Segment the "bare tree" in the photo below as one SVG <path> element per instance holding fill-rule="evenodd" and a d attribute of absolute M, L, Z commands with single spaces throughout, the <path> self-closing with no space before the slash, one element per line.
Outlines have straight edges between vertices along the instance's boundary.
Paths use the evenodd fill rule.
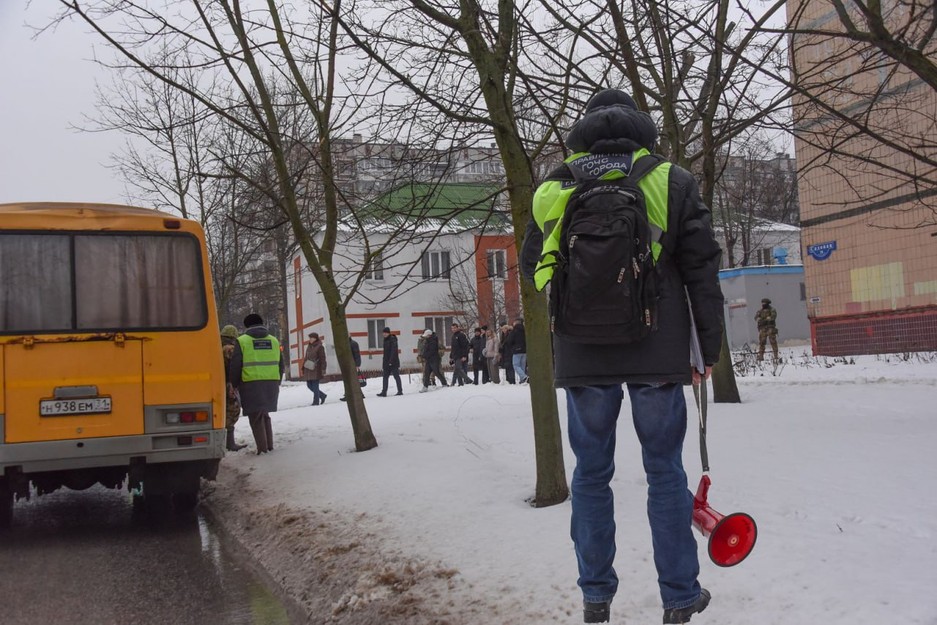
<path fill-rule="evenodd" d="M 332 155 L 333 133 L 348 110 L 336 93 L 338 79 L 336 65 L 340 50 L 337 25 L 313 7 L 307 22 L 295 30 L 272 1 L 264 8 L 244 10 L 239 0 L 166 2 L 160 10 L 149 8 L 149 3 L 59 0 L 63 8 L 62 19 L 72 15 L 83 20 L 123 58 L 127 66 L 149 75 L 195 101 L 207 113 L 251 138 L 256 146 L 254 164 L 243 171 L 225 167 L 225 173 L 242 178 L 263 194 L 281 211 L 319 284 L 330 312 L 333 336 L 348 336 L 344 296 L 331 275 L 339 218 L 335 164 Z M 304 172 L 298 171 L 292 159 L 294 149 L 309 142 L 309 137 L 293 137 L 282 123 L 284 106 L 304 113 L 314 130 L 316 164 L 322 181 L 324 205 L 320 219 L 305 220 L 298 191 Z M 338 340 L 335 345 L 347 397 L 356 450 L 363 451 L 377 446 L 363 401 L 357 392 L 356 371 L 348 342 Z M 273 185 L 268 187 L 250 178 L 249 172 L 270 172 Z M 295 102 L 277 98 L 281 92 L 300 94 Z M 292 88 L 280 91 L 271 75 Z M 153 56 L 152 46 L 159 45 L 161 56 Z M 334 1 L 331 11 L 341 8 L 341 0 Z M 173 50 L 168 59 L 163 51 Z"/>
<path fill-rule="evenodd" d="M 852 210 L 883 202 L 906 214 L 901 221 L 911 228 L 937 224 L 937 118 L 933 104 L 937 101 L 937 40 L 934 35 L 937 24 L 933 3 L 907 0 L 885 3 L 872 0 L 830 0 L 814 3 L 803 0 L 789 4 L 787 28 L 771 31 L 785 34 L 791 41 L 790 70 L 773 77 L 794 90 L 794 130 L 798 143 L 798 165 L 802 177 L 808 173 L 836 178 L 846 192 L 837 194 L 836 207 Z M 885 227 L 898 227 L 887 209 L 879 222 Z"/>
<path fill-rule="evenodd" d="M 465 0 L 456 7 L 449 3 L 420 0 L 387 2 L 366 1 L 347 5 L 340 15 L 349 37 L 411 95 L 410 106 L 425 113 L 428 120 L 437 124 L 441 115 L 449 123 L 459 123 L 494 137 L 502 159 L 516 247 L 519 252 L 529 219 L 535 181 L 531 157 L 548 128 L 535 139 L 530 139 L 529 127 L 516 108 L 525 85 L 519 60 L 525 49 L 517 24 L 522 11 L 515 1 L 500 1 L 496 8 L 488 9 L 491 3 Z M 536 492 L 532 502 L 538 507 L 560 503 L 568 497 L 555 392 L 552 387 L 552 356 L 545 297 L 535 291 L 532 284 L 522 281 L 521 292 L 527 331 L 537 469 Z"/>
<path fill-rule="evenodd" d="M 789 162 L 787 158 L 779 158 L 772 143 L 761 137 L 753 137 L 747 141 L 731 146 L 732 152 L 723 158 L 720 164 L 721 174 L 716 185 L 712 207 L 718 231 L 722 238 L 726 266 L 731 267 L 751 265 L 755 250 L 762 248 L 769 235 L 769 224 L 773 221 L 785 223 L 796 222 L 797 204 L 796 172 L 786 167 Z"/>
<path fill-rule="evenodd" d="M 272 289 L 279 293 L 281 267 L 275 271 L 273 280 L 256 269 L 263 263 L 262 252 L 274 241 L 278 250 L 284 247 L 282 221 L 277 224 L 256 223 L 259 214 L 251 206 L 252 188 L 248 183 L 246 149 L 251 143 L 245 135 L 222 124 L 191 96 L 148 74 L 142 74 L 119 67 L 114 69 L 114 78 L 110 87 L 97 89 L 97 117 L 88 119 L 88 131 L 117 131 L 125 136 L 124 149 L 112 155 L 113 166 L 123 179 L 128 193 L 128 202 L 152 207 L 199 221 L 206 233 L 213 283 L 220 316 L 226 323 L 240 317 L 247 306 L 260 311 L 269 307 L 250 305 L 259 299 L 254 294 Z M 182 69 L 167 63 L 167 72 L 190 84 L 194 77 L 191 71 L 183 78 Z M 276 318 L 271 320 L 274 330 L 286 326 L 279 320 L 284 295 L 278 294 Z M 225 172 L 232 170 L 242 172 L 240 177 Z"/>

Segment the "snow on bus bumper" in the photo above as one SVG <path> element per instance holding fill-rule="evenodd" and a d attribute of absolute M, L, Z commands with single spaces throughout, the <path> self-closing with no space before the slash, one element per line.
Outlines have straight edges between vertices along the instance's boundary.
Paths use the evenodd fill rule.
<path fill-rule="evenodd" d="M 164 432 L 139 435 L 6 444 L 0 439 L 0 477 L 12 469 L 21 474 L 105 467 L 128 467 L 132 464 L 144 463 L 149 464 L 220 460 L 225 454 L 225 429 L 205 429 L 174 432 Z M 0 415 L 0 436 L 3 431 L 3 415 Z M 206 471 L 216 462 L 207 462 Z"/>

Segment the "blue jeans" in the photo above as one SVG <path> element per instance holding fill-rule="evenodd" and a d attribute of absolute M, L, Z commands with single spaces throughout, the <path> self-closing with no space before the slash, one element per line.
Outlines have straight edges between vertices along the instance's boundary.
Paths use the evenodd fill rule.
<path fill-rule="evenodd" d="M 313 405 L 318 405 L 322 402 L 324 402 L 327 396 L 325 393 L 319 390 L 320 380 L 307 380 L 306 383 L 308 389 L 313 393 L 314 397 L 313 401 Z"/>
<path fill-rule="evenodd" d="M 700 596 L 697 546 L 691 527 L 693 496 L 687 488 L 687 478 L 682 465 L 682 448 L 687 426 L 686 406 L 682 385 L 667 384 L 662 386 L 628 385 L 634 425 L 641 445 L 648 486 L 647 510 L 651 529 L 654 560 L 664 609 L 688 607 Z M 610 485 L 615 466 L 616 425 L 623 397 L 620 385 L 571 387 L 567 391 L 569 441 L 577 460 L 572 482 L 572 510 L 571 533 L 577 556 L 580 577 L 578 581 L 586 601 L 610 601 L 617 591 L 618 581 L 613 565 L 616 548 L 613 494 Z"/>
<path fill-rule="evenodd" d="M 527 371 L 527 357 L 526 353 L 515 353 L 512 358 L 513 367 L 515 371 L 516 380 L 518 384 L 525 382 L 528 378 Z"/>

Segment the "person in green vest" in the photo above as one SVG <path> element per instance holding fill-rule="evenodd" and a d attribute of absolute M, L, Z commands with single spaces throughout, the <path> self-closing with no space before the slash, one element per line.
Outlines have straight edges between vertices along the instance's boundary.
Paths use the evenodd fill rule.
<path fill-rule="evenodd" d="M 277 406 L 280 384 L 285 368 L 278 340 L 270 334 L 264 324 L 264 320 L 259 314 L 251 313 L 244 318 L 245 333 L 238 338 L 231 361 L 231 383 L 239 394 L 243 411 L 248 417 L 259 455 L 273 450 L 273 434 L 270 413 L 277 411 Z"/>
<path fill-rule="evenodd" d="M 757 357 L 758 362 L 763 361 L 767 341 L 770 341 L 775 362 L 778 358 L 777 327 L 776 328 L 777 312 L 771 305 L 771 300 L 767 298 L 761 299 L 762 307 L 756 314 L 755 317 L 759 334 L 759 349 Z"/>
<path fill-rule="evenodd" d="M 572 480 L 571 532 L 577 560 L 585 623 L 607 622 L 619 582 L 613 565 L 616 549 L 612 480 L 615 470 L 616 431 L 624 398 L 622 383 L 626 385 L 633 423 L 641 448 L 647 483 L 647 510 L 665 624 L 685 623 L 708 606 L 711 594 L 700 586 L 697 546 L 691 527 L 693 497 L 681 459 L 688 418 L 683 385 L 700 382 L 690 365 L 690 321 L 687 292 L 696 323 L 707 377 L 718 358 L 721 344 L 723 299 L 718 280 L 721 251 L 712 231 L 710 209 L 703 204 L 693 174 L 653 154 L 658 132 L 651 115 L 638 109 L 631 96 L 614 88 L 595 93 L 565 139 L 571 154 L 536 190 L 522 254 L 522 272 L 540 290 L 552 283 L 551 313 L 556 321 L 576 310 L 577 321 L 613 331 L 624 317 L 641 319 L 647 327 L 619 340 L 589 340 L 552 324 L 556 386 L 566 390 L 569 442 L 577 460 Z M 653 260 L 645 284 L 656 283 L 656 298 L 635 318 L 632 310 L 610 308 L 590 291 L 574 290 L 563 280 L 575 270 L 580 278 L 589 266 L 591 284 L 607 289 L 630 278 L 624 266 L 617 272 L 611 260 L 620 248 L 603 246 L 604 238 L 569 239 L 563 231 L 567 207 L 591 216 L 596 224 L 625 205 L 640 209 L 639 198 L 627 191 L 613 192 L 626 177 L 641 193 L 646 214 L 634 219 L 648 224 L 639 234 L 648 241 L 646 249 L 636 250 L 645 268 L 649 252 Z M 642 303 L 643 292 L 625 292 L 631 303 Z M 632 256 L 633 276 L 638 278 L 639 258 Z M 644 592 L 632 588 L 626 606 Z M 569 202 L 581 184 L 586 193 Z M 589 203 L 589 198 L 603 198 L 601 207 Z M 557 307 L 563 297 L 567 307 Z"/>

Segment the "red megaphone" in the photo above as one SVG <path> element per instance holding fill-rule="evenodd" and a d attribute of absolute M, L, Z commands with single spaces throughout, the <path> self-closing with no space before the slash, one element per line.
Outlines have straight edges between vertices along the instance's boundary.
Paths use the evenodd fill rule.
<path fill-rule="evenodd" d="M 744 560 L 751 552 L 755 544 L 757 536 L 756 524 L 752 517 L 744 513 L 735 513 L 728 516 L 723 516 L 708 505 L 707 496 L 711 481 L 708 475 L 703 474 L 694 501 L 692 523 L 705 537 L 709 536 L 708 552 L 711 559 L 716 565 L 724 567 L 734 566 Z"/>

